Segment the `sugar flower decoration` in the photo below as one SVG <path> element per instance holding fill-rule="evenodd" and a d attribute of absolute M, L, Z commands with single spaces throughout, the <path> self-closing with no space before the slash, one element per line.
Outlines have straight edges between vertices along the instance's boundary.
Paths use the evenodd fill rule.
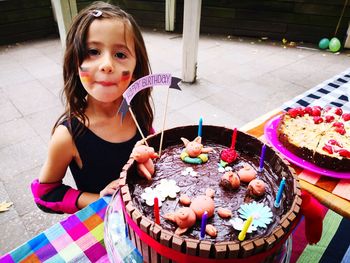
<path fill-rule="evenodd" d="M 224 167 L 220 164 L 218 164 L 218 172 L 223 173 L 224 173 L 228 171 L 232 171 L 233 170 L 232 167 L 228 166 Z"/>
<path fill-rule="evenodd" d="M 245 221 L 238 217 L 234 218 L 229 221 L 232 225 L 234 229 L 241 231 L 243 229 L 244 223 Z M 247 233 L 252 233 L 252 232 L 257 230 L 257 228 L 252 224 L 248 227 Z M 254 220 L 253 221 L 254 223 Z"/>
<path fill-rule="evenodd" d="M 178 192 L 180 192 L 180 187 L 176 185 L 176 181 L 174 180 L 161 179 L 160 184 L 155 187 L 155 190 L 161 192 L 163 196 L 173 198 L 175 198 Z"/>
<path fill-rule="evenodd" d="M 271 209 L 263 204 L 254 202 L 253 200 L 253 202 L 246 204 L 241 205 L 239 210 L 237 211 L 240 213 L 240 217 L 244 219 L 248 219 L 249 216 L 253 216 L 253 220 L 252 224 L 255 228 L 256 227 L 266 228 L 268 224 L 270 224 L 272 220 L 272 214 Z"/>
<path fill-rule="evenodd" d="M 162 179 L 158 185 L 154 188 L 149 187 L 145 188 L 143 193 L 141 194 L 141 198 L 145 201 L 148 206 L 153 206 L 154 204 L 154 198 L 157 197 L 159 202 L 159 207 L 160 207 L 167 197 L 174 198 L 175 198 L 180 189 L 176 184 L 177 183 L 173 180 Z"/>
<path fill-rule="evenodd" d="M 192 167 L 187 167 L 186 169 L 181 172 L 181 175 L 185 176 L 190 175 L 190 176 L 197 177 L 198 175 L 199 174 L 195 171 L 194 171 Z"/>

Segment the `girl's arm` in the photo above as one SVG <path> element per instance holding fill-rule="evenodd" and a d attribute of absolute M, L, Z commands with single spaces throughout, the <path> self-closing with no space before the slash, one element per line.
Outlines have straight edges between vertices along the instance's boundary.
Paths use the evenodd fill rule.
<path fill-rule="evenodd" d="M 83 193 L 66 185 L 62 184 L 62 180 L 64 177 L 69 164 L 73 158 L 77 156 L 77 151 L 73 142 L 73 140 L 68 130 L 65 126 L 61 125 L 56 128 L 56 129 L 50 141 L 48 149 L 48 157 L 44 164 L 40 173 L 39 180 L 37 179 L 33 181 L 31 186 L 35 201 L 39 208 L 46 212 L 57 213 L 73 213 L 91 203 L 99 198 L 99 194 Z"/>

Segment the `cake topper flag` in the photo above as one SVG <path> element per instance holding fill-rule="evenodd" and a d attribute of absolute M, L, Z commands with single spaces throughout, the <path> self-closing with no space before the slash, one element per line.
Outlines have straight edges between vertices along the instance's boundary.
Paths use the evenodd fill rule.
<path fill-rule="evenodd" d="M 132 110 L 130 106 L 131 101 L 136 94 L 140 91 L 147 88 L 155 86 L 167 86 L 170 88 L 181 90 L 177 83 L 182 80 L 176 77 L 172 77 L 170 73 L 160 73 L 158 74 L 151 74 L 143 77 L 137 80 L 129 86 L 127 90 L 123 94 L 123 99 L 121 104 L 118 110 L 118 113 L 121 113 L 121 119 L 122 121 L 128 111 L 130 111 L 132 117 L 143 139 L 145 138 L 140 127 Z M 166 113 L 167 103 L 166 103 L 165 113 Z M 165 123 L 165 114 L 164 116 L 164 121 Z M 164 124 L 163 125 L 163 131 L 164 129 Z M 168 94 L 167 99 L 168 101 Z M 168 91 L 169 94 L 169 88 Z"/>

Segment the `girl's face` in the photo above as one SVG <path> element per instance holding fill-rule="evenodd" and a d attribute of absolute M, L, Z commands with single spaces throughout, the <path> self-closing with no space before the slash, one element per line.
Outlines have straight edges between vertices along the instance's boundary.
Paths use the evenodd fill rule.
<path fill-rule="evenodd" d="M 130 29 L 128 30 L 128 26 L 118 19 L 95 19 L 90 26 L 87 35 L 87 55 L 79 69 L 80 79 L 87 93 L 95 99 L 101 102 L 113 102 L 121 98 L 122 95 L 129 85 L 136 65 L 136 61 L 134 40 Z"/>

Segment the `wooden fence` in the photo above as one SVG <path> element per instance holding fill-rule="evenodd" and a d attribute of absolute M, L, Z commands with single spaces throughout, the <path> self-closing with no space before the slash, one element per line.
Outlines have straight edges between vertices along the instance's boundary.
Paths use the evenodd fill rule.
<path fill-rule="evenodd" d="M 321 38 L 326 37 L 330 38 L 335 36 L 335 32 L 343 10 L 344 4 L 348 0 L 202 0 L 201 33 L 220 34 L 236 36 L 263 37 L 268 37 L 272 39 L 280 39 L 285 38 L 291 41 L 300 41 L 317 43 Z M 51 34 L 59 35 L 53 14 L 50 0 L 0 0 L 0 45 L 32 39 L 45 37 Z M 110 0 L 109 2 L 120 5 L 124 9 L 133 15 L 141 27 L 156 29 L 163 32 L 165 25 L 165 0 Z M 341 41 L 345 40 L 350 17 L 350 8 L 347 4 L 336 34 Z M 176 0 L 175 32 L 182 33 L 183 8 L 183 0 Z M 93 1 L 77 0 L 78 11 Z"/>

